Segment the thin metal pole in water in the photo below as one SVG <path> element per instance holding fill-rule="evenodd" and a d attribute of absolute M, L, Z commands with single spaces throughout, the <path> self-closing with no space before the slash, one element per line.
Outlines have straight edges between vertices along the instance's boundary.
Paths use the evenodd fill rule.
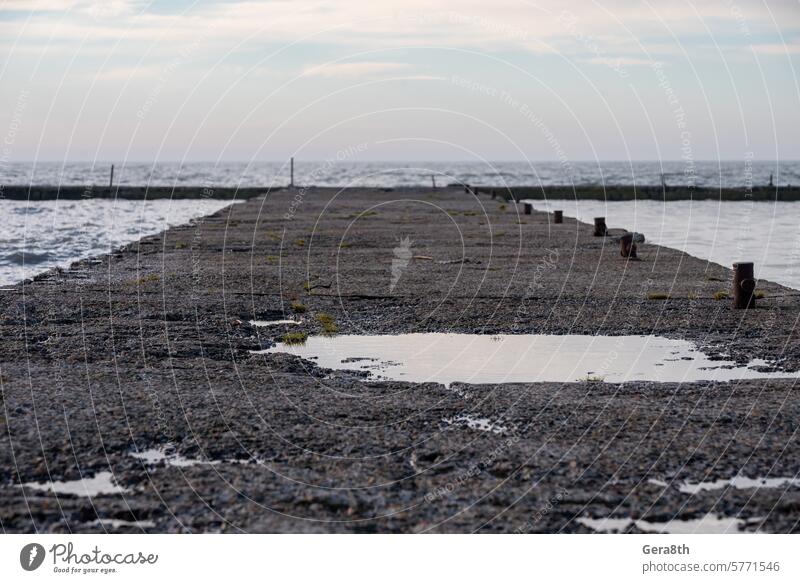
<path fill-rule="evenodd" d="M 740 309 L 755 308 L 755 297 L 754 292 L 756 284 L 754 276 L 754 264 L 751 262 L 738 262 L 733 264 L 733 285 L 734 307 Z"/>
<path fill-rule="evenodd" d="M 112 188 L 113 186 L 114 172 L 114 166 L 112 163 L 110 173 L 110 177 L 109 188 Z"/>
<path fill-rule="evenodd" d="M 626 233 L 620 237 L 620 253 L 623 258 L 637 258 L 637 249 L 636 245 L 634 241 L 634 233 Z"/>
<path fill-rule="evenodd" d="M 290 187 L 294 187 L 294 159 L 295 158 L 291 157 L 290 162 Z"/>

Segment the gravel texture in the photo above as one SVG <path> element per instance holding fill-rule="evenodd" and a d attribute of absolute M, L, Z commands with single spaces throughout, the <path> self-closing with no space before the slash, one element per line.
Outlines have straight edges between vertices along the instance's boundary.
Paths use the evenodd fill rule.
<path fill-rule="evenodd" d="M 651 334 L 694 340 L 710 353 L 743 363 L 761 357 L 789 372 L 800 369 L 799 292 L 762 280 L 756 310 L 738 310 L 713 295 L 730 289 L 730 270 L 667 248 L 640 244 L 638 261 L 624 261 L 612 237 L 592 237 L 592 227 L 567 218 L 555 226 L 544 213 L 522 214 L 522 206 L 457 190 L 286 189 L 237 204 L 204 219 L 143 240 L 109 256 L 85 260 L 0 292 L 0 526 L 6 532 L 592 532 L 577 519 L 612 517 L 662 522 L 706 516 L 739 517 L 741 530 L 800 531 L 800 486 L 790 483 L 778 488 L 725 488 L 688 494 L 679 485 L 741 476 L 800 477 L 800 450 L 797 433 L 800 409 L 794 380 L 675 384 L 583 382 L 445 386 L 381 381 L 356 373 L 326 371 L 288 354 L 251 354 L 272 345 L 287 329 L 252 327 L 247 321 L 303 317 L 290 331 L 320 333 L 319 313 L 332 315 L 340 334 L 409 332 Z M 58 495 L 21 484 L 95 477 L 109 471 L 125 494 Z M 465 414 L 489 418 L 506 428 L 497 434 L 442 420 Z M 159 449 L 167 457 L 151 463 L 132 454 Z"/>

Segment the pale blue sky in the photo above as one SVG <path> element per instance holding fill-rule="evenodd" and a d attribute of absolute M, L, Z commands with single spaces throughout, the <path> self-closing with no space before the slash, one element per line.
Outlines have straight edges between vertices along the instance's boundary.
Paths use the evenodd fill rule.
<path fill-rule="evenodd" d="M 320 160 L 348 149 L 353 160 L 488 160 L 695 159 L 800 159 L 800 58 L 800 4 L 798 0 L 681 2 L 472 0 L 338 1 L 160 1 L 0 0 L 0 47 L 2 161 L 51 160 L 282 160 L 289 156 Z"/>

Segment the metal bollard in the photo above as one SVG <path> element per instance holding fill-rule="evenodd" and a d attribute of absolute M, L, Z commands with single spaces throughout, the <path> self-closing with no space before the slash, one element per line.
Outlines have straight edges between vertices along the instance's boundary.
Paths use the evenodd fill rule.
<path fill-rule="evenodd" d="M 623 258 L 637 258 L 637 249 L 636 245 L 634 241 L 634 233 L 626 233 L 620 237 L 620 253 Z"/>
<path fill-rule="evenodd" d="M 524 203 L 524 214 L 526 215 L 530 215 L 532 212 L 532 204 L 528 203 Z"/>
<path fill-rule="evenodd" d="M 733 291 L 734 307 L 738 309 L 746 309 L 755 307 L 755 300 L 754 293 L 756 282 L 754 276 L 754 264 L 751 262 L 738 262 L 733 264 Z"/>
<path fill-rule="evenodd" d="M 555 224 L 559 224 L 563 223 L 563 211 L 561 210 L 555 210 L 553 214 L 553 221 Z"/>
<path fill-rule="evenodd" d="M 594 217 L 594 236 L 605 236 L 607 233 L 607 229 L 605 221 L 605 217 Z"/>

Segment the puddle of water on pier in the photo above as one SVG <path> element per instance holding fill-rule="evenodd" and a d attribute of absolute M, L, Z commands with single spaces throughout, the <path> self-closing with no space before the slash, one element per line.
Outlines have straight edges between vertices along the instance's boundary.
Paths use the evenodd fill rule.
<path fill-rule="evenodd" d="M 707 514 L 701 518 L 684 520 L 676 519 L 665 522 L 653 522 L 640 519 L 636 520 L 629 518 L 603 518 L 599 519 L 586 517 L 578 518 L 577 522 L 597 532 L 622 532 L 633 523 L 640 530 L 646 532 L 668 534 L 726 534 L 741 533 L 740 528 L 746 525 L 748 521 L 736 518 L 720 517 L 711 514 Z"/>
<path fill-rule="evenodd" d="M 283 319 L 281 320 L 253 320 L 249 321 L 250 324 L 257 327 L 265 327 L 281 325 L 297 325 L 303 322 L 295 320 L 287 319 Z"/>
<path fill-rule="evenodd" d="M 436 382 L 448 386 L 453 382 L 496 384 L 516 382 L 570 382 L 582 380 L 602 380 L 606 382 L 643 381 L 670 382 L 721 381 L 741 379 L 799 377 L 800 373 L 755 370 L 755 366 L 764 365 L 761 360 L 749 366 L 740 366 L 728 361 L 710 359 L 688 341 L 652 336 L 526 335 L 488 335 L 433 333 L 395 335 L 370 335 L 310 336 L 304 344 L 278 344 L 271 348 L 253 353 L 287 353 L 314 360 L 319 367 L 342 370 L 369 371 L 378 378 L 412 382 Z"/>
<path fill-rule="evenodd" d="M 126 489 L 116 484 L 112 472 L 108 471 L 103 471 L 90 478 L 85 478 L 76 480 L 62 481 L 53 481 L 41 483 L 31 482 L 22 484 L 22 487 L 45 491 L 50 491 L 56 494 L 73 495 L 77 496 L 90 497 L 101 495 L 126 493 Z"/>
<path fill-rule="evenodd" d="M 221 463 L 219 460 L 211 461 L 184 457 L 177 453 L 169 452 L 165 447 L 160 449 L 150 449 L 137 452 L 131 452 L 131 456 L 141 460 L 150 465 L 156 465 L 163 462 L 166 465 L 176 467 L 189 467 L 197 465 L 215 465 Z"/>
<path fill-rule="evenodd" d="M 504 434 L 509 428 L 484 417 L 478 417 L 466 414 L 443 419 L 444 424 L 464 426 L 470 429 L 497 434 Z"/>
<path fill-rule="evenodd" d="M 756 276 L 800 290 L 800 272 L 796 258 L 797 218 L 800 202 L 778 201 L 767 202 L 703 200 L 672 201 L 668 202 L 651 200 L 619 201 L 574 200 L 526 200 L 538 210 L 562 209 L 565 217 L 570 216 L 591 224 L 594 217 L 605 216 L 609 228 L 621 228 L 644 233 L 648 242 L 677 249 L 699 258 L 709 260 L 730 268 L 735 261 L 755 261 Z"/>
<path fill-rule="evenodd" d="M 686 482 L 678 485 L 679 491 L 689 494 L 695 494 L 699 492 L 719 490 L 729 487 L 740 489 L 779 488 L 784 488 L 788 486 L 800 486 L 800 479 L 796 478 L 781 477 L 771 478 L 749 478 L 741 476 L 736 476 L 729 479 L 721 479 L 713 481 L 694 483 L 690 483 Z"/>

